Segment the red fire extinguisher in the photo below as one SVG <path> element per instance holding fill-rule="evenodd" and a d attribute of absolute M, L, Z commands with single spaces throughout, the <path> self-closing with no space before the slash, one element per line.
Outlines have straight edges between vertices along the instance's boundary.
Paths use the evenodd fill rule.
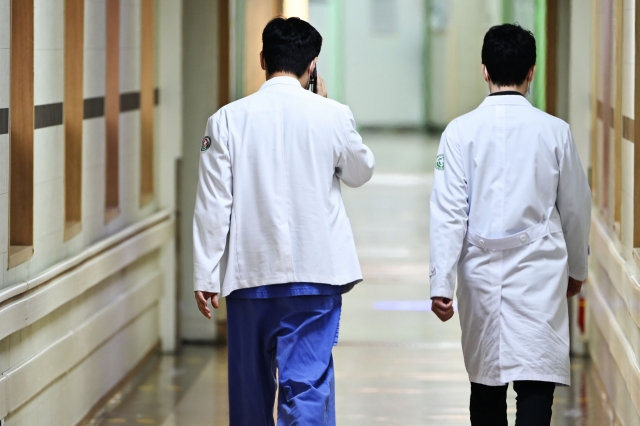
<path fill-rule="evenodd" d="M 581 335 L 584 335 L 586 330 L 586 299 L 582 293 L 579 293 L 578 304 L 577 321 L 578 325 Z"/>

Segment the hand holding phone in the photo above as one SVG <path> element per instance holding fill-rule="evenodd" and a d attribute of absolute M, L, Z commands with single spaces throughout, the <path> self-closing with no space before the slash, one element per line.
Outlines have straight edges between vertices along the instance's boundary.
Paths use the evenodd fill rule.
<path fill-rule="evenodd" d="M 316 94 L 318 93 L 318 83 L 317 70 L 317 66 L 315 66 L 313 71 L 310 77 L 309 86 L 309 90 Z"/>
<path fill-rule="evenodd" d="M 316 66 L 310 76 L 309 80 L 308 89 L 314 93 L 326 98 L 328 97 L 324 81 L 322 77 L 318 76 L 317 70 L 317 66 Z"/>

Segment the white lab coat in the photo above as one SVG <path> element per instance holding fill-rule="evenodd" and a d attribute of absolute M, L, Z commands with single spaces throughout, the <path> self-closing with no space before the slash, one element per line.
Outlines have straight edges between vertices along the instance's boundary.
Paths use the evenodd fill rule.
<path fill-rule="evenodd" d="M 343 285 L 361 280 L 362 276 L 351 228 L 341 196 L 340 180 L 351 187 L 361 186 L 371 178 L 374 168 L 374 157 L 357 132 L 352 114 L 348 107 L 304 90 L 296 79 L 288 77 L 276 77 L 265 82 L 257 93 L 223 107 L 208 120 L 201 155 L 194 219 L 194 290 L 218 293 L 225 296 L 237 289 L 280 283 L 303 282 Z"/>
<path fill-rule="evenodd" d="M 517 380 L 535 380 L 570 385 L 568 309 L 566 295 L 568 275 L 579 280 L 586 280 L 591 203 L 590 192 L 569 127 L 566 123 L 535 108 L 523 97 L 518 95 L 489 96 L 477 109 L 452 121 L 442 135 L 431 200 L 430 248 L 431 252 L 430 281 L 432 297 L 452 298 L 457 276 L 458 288 L 457 292 L 464 358 L 470 381 L 495 386 Z"/>

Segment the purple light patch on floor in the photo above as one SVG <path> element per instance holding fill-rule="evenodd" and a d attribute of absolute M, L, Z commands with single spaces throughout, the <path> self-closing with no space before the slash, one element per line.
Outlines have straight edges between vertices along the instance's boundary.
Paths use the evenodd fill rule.
<path fill-rule="evenodd" d="M 374 303 L 373 307 L 375 310 L 388 311 L 411 311 L 418 312 L 431 311 L 431 300 L 413 300 L 409 301 L 382 301 Z M 457 312 L 457 301 L 454 300 L 454 311 Z"/>

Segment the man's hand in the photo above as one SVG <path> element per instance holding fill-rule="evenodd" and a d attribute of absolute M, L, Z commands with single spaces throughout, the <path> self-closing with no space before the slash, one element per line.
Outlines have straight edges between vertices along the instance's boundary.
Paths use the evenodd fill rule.
<path fill-rule="evenodd" d="M 326 98 L 328 97 L 327 92 L 324 80 L 318 74 L 317 79 L 317 94 Z"/>
<path fill-rule="evenodd" d="M 569 277 L 568 284 L 567 293 L 567 298 L 573 297 L 574 296 L 578 294 L 581 290 L 584 281 L 580 281 L 575 279 L 571 277 Z"/>
<path fill-rule="evenodd" d="M 218 293 L 205 292 L 199 291 L 195 291 L 195 296 L 198 308 L 203 315 L 209 319 L 213 318 L 212 317 L 208 304 L 208 300 L 211 299 L 212 306 L 217 310 L 219 306 L 218 297 Z"/>
<path fill-rule="evenodd" d="M 432 310 L 438 317 L 441 321 L 445 322 L 452 318 L 454 314 L 453 305 L 453 301 L 450 299 L 439 297 L 433 297 L 432 300 Z"/>

